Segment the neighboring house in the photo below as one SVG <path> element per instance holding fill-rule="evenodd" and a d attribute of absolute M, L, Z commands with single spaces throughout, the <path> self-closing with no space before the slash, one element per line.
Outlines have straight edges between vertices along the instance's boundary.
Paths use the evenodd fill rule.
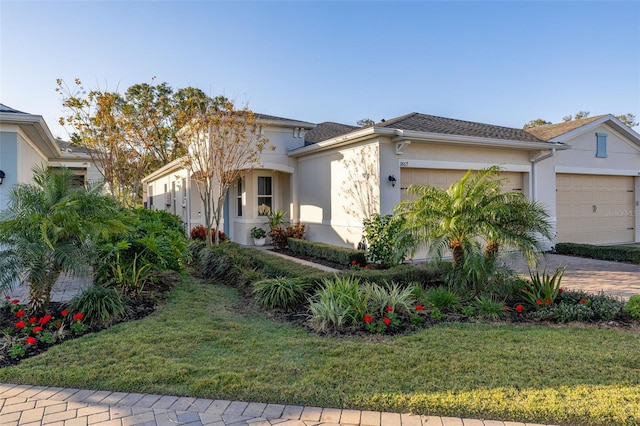
<path fill-rule="evenodd" d="M 445 189 L 470 169 L 476 170 L 493 165 L 501 166 L 508 181 L 507 190 L 517 190 L 545 205 L 557 232 L 556 242 L 617 243 L 640 242 L 640 135 L 610 115 L 601 116 L 525 130 L 412 113 L 363 128 L 328 122 L 317 124 L 258 114 L 265 135 L 277 149 L 262 153 L 262 166 L 248 173 L 229 192 L 224 210 L 224 230 L 232 240 L 242 244 L 250 244 L 249 229 L 267 220 L 258 213 L 258 205 L 266 203 L 272 208 L 288 211 L 288 220 L 305 223 L 308 227 L 307 239 L 354 247 L 362 238 L 362 218 L 375 213 L 390 213 L 398 202 L 407 198 L 406 188 L 411 184 L 431 184 Z M 187 171 L 176 160 L 144 178 L 146 203 L 150 208 L 164 209 L 181 216 L 188 230 L 203 223 L 201 201 Z"/>
<path fill-rule="evenodd" d="M 7 204 L 8 191 L 13 185 L 32 182 L 32 168 L 37 165 L 44 165 L 54 167 L 67 167 L 77 175 L 76 181 L 79 186 L 88 181 L 99 181 L 101 177 L 88 154 L 81 149 L 55 139 L 52 135 L 42 116 L 19 111 L 4 105 L 0 103 L 0 169 L 4 174 L 4 178 L 0 188 L 0 210 L 4 209 Z"/>

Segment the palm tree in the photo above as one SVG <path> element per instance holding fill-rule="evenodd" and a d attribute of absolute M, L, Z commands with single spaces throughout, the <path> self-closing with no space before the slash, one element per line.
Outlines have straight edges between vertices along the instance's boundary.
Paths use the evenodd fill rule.
<path fill-rule="evenodd" d="M 551 228 L 548 215 L 540 204 L 526 199 L 524 195 L 518 192 L 502 192 L 503 179 L 499 179 L 500 167 L 494 166 L 474 173 L 470 171 L 445 191 L 429 185 L 410 185 L 406 192 L 417 196 L 416 201 L 403 201 L 396 208 L 396 213 L 405 216 L 407 220 L 405 231 L 412 233 L 418 243 L 426 244 L 437 258 L 442 258 L 448 249 L 453 255 L 454 264 L 461 265 L 465 259 L 465 255 L 478 250 L 482 241 L 486 241 L 485 254 L 489 259 L 494 258 L 501 246 L 516 248 L 532 259 L 541 248 L 540 236 L 551 239 Z"/>
<path fill-rule="evenodd" d="M 35 166 L 33 170 L 34 183 L 15 186 L 10 190 L 8 208 L 1 214 L 0 229 L 0 289 L 7 289 L 17 283 L 29 285 L 29 307 L 35 314 L 48 310 L 52 289 L 62 272 L 74 276 L 87 275 L 92 251 L 92 236 L 122 230 L 124 226 L 119 219 L 121 210 L 113 198 L 101 194 L 101 186 L 92 186 L 88 188 L 78 188 L 73 185 L 73 174 L 67 168 L 53 169 Z"/>

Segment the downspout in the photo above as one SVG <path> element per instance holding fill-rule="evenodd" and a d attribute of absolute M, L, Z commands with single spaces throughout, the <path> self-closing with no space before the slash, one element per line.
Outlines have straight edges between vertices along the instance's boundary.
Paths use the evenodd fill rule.
<path fill-rule="evenodd" d="M 531 160 L 532 165 L 531 169 L 531 173 L 532 197 L 533 201 L 537 201 L 538 197 L 537 191 L 536 167 L 535 167 L 537 163 L 544 160 L 555 156 L 556 148 L 551 148 L 551 150 L 548 154 L 535 158 Z"/>

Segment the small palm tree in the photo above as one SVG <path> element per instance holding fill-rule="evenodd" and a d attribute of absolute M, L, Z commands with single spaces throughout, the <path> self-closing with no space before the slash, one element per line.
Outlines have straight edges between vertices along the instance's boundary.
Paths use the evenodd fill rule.
<path fill-rule="evenodd" d="M 457 182 L 453 184 L 445 191 L 429 185 L 410 185 L 406 192 L 417 196 L 416 201 L 405 201 L 396 206 L 396 212 L 407 217 L 405 232 L 413 234 L 417 242 L 428 245 L 431 251 L 436 257 L 441 258 L 447 250 L 451 251 L 455 265 L 463 264 L 466 254 L 478 251 L 482 241 L 486 242 L 485 255 L 489 258 L 494 258 L 501 246 L 513 247 L 525 253 L 528 258 L 533 258 L 541 248 L 540 236 L 551 239 L 551 227 L 547 213 L 538 203 L 526 199 L 524 195 L 518 192 L 502 192 L 503 179 L 499 179 L 500 168 L 495 166 L 473 173 L 469 171 Z"/>
<path fill-rule="evenodd" d="M 0 289 L 7 289 L 17 283 L 28 285 L 30 310 L 35 313 L 48 310 L 52 288 L 62 273 L 78 276 L 86 275 L 93 251 L 92 237 L 99 234 L 106 235 L 111 232 L 123 230 L 124 226 L 119 219 L 121 210 L 113 198 L 101 195 L 101 187 L 77 188 L 73 186 L 73 174 L 67 169 L 53 169 L 36 166 L 33 170 L 34 183 L 15 186 L 10 190 L 8 207 L 2 214 L 0 224 Z"/>

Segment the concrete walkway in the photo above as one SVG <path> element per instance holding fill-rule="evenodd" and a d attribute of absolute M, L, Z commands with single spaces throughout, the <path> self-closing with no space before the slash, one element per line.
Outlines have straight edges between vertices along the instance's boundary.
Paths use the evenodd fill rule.
<path fill-rule="evenodd" d="M 419 416 L 406 413 L 394 413 L 245 402 L 130 393 L 5 384 L 0 384 L 0 426 L 30 425 L 73 426 L 99 425 L 110 426 L 144 425 L 235 426 L 245 425 L 256 426 L 278 425 L 283 426 L 338 425 L 406 426 L 541 426 L 533 423 L 528 423 L 432 416 Z M 640 294 L 640 266 L 557 255 L 547 255 L 539 267 L 553 271 L 559 265 L 568 266 L 563 281 L 563 287 L 594 292 L 604 291 L 609 294 L 627 298 L 633 294 Z M 60 281 L 54 289 L 53 300 L 66 301 L 90 284 L 81 280 Z M 505 263 L 521 273 L 528 274 L 527 263 L 520 257 L 506 257 Z M 20 289 L 11 296 L 20 297 Z"/>
<path fill-rule="evenodd" d="M 280 426 L 343 425 L 393 426 L 541 426 L 533 423 L 508 422 L 447 417 L 421 416 L 407 414 L 258 403 L 143 394 L 4 384 L 0 384 L 0 425 L 7 426 L 25 425 L 70 426 L 100 425 L 107 426 L 127 426 L 131 425 L 158 426 L 174 426 L 178 425 L 193 426 L 261 426 L 276 425 Z"/>

